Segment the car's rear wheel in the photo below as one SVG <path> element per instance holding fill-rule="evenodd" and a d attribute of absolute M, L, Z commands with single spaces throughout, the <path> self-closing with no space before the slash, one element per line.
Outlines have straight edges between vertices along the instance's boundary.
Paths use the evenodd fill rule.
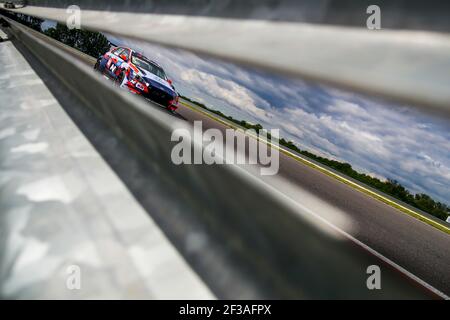
<path fill-rule="evenodd" d="M 122 83 L 125 77 L 125 71 L 123 71 L 117 76 L 116 81 L 116 85 L 120 86 Z"/>
<path fill-rule="evenodd" d="M 100 64 L 99 60 L 97 60 L 94 66 L 94 70 L 99 71 L 99 68 Z"/>

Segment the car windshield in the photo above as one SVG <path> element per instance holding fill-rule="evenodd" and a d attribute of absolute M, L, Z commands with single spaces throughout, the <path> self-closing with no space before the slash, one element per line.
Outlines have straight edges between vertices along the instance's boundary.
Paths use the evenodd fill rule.
<path fill-rule="evenodd" d="M 159 77 L 165 80 L 167 80 L 165 73 L 162 68 L 147 60 L 142 57 L 137 56 L 133 54 L 132 57 L 132 63 L 136 65 L 138 67 L 150 72 Z"/>

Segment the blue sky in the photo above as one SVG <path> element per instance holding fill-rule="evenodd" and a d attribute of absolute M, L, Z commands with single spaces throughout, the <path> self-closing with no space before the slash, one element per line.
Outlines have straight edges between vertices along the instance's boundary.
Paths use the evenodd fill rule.
<path fill-rule="evenodd" d="M 49 20 L 44 20 L 42 24 L 41 25 L 41 30 L 45 31 L 46 30 L 49 28 L 55 27 L 57 23 L 55 21 Z"/>
<path fill-rule="evenodd" d="M 419 113 L 416 109 L 379 100 L 321 85 L 247 68 L 205 57 L 181 50 L 166 48 L 136 41 L 125 40 L 108 36 L 113 43 L 126 44 L 140 51 L 163 66 L 179 92 L 212 108 L 239 119 L 261 124 L 267 128 L 277 128 L 281 130 L 281 136 L 294 141 L 301 149 L 305 149 L 326 157 L 350 163 L 357 170 L 382 179 L 389 178 L 397 180 L 414 193 L 424 192 L 441 201 L 450 203 L 450 122 Z"/>

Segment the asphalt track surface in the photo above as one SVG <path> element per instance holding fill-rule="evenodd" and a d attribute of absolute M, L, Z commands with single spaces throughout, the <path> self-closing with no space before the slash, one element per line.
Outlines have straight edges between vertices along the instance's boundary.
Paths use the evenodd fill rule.
<path fill-rule="evenodd" d="M 303 190 L 327 203 L 326 207 L 321 210 L 316 208 L 315 213 L 326 219 L 339 228 L 378 252 L 445 294 L 450 296 L 450 236 L 443 232 L 359 191 L 300 162 L 280 152 L 280 167 L 278 176 L 283 178 L 284 183 L 279 183 L 270 177 L 262 178 L 296 201 L 302 203 L 302 199 L 311 197 L 305 196 Z M 181 105 L 177 112 L 184 120 L 191 122 L 198 120 L 202 121 L 203 129 L 216 128 L 224 132 L 227 127 L 203 114 Z M 344 219 L 338 218 L 330 211 L 334 209 L 345 215 Z"/>
<path fill-rule="evenodd" d="M 450 296 L 450 235 L 443 232 L 359 191 L 300 162 L 280 152 L 280 167 L 278 175 L 274 178 L 268 177 L 260 177 L 295 201 L 312 205 L 315 213 L 393 262 L 448 296 Z M 181 105 L 177 111 L 175 116 L 191 123 L 196 120 L 202 121 L 203 129 L 214 128 L 224 131 L 227 127 L 223 124 L 185 106 Z M 50 40 L 54 44 L 80 59 L 85 63 L 93 66 L 95 59 L 85 55 L 76 50 L 58 42 Z M 47 37 L 40 35 L 42 39 L 48 41 Z M 276 179 L 281 178 L 282 184 Z M 320 199 L 319 202 L 310 199 Z M 339 217 L 334 213 L 339 211 Z"/>

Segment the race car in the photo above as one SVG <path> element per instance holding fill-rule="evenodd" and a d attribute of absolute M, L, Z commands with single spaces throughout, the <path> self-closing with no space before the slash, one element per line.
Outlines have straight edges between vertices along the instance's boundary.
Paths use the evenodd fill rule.
<path fill-rule="evenodd" d="M 118 46 L 113 48 L 98 58 L 94 68 L 111 79 L 122 88 L 126 88 L 133 93 L 140 95 L 161 105 L 173 112 L 177 109 L 179 97 L 170 79 L 168 79 L 166 73 L 160 65 L 141 54 L 127 47 Z"/>

